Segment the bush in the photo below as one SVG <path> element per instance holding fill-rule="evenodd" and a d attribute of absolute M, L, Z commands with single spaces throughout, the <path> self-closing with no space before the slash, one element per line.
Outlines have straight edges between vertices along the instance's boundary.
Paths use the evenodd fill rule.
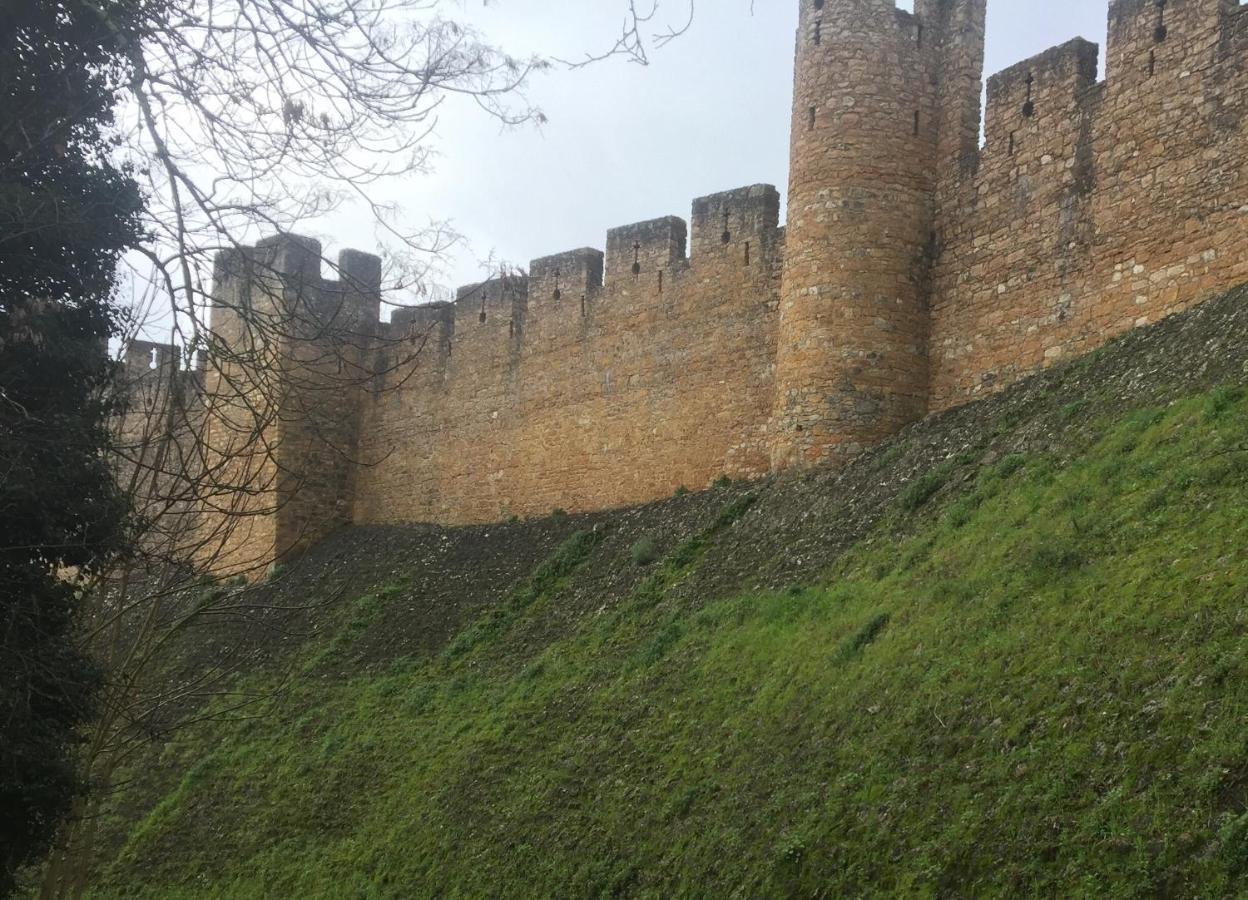
<path fill-rule="evenodd" d="M 843 660 L 848 659 L 858 654 L 877 639 L 889 623 L 890 617 L 888 613 L 881 613 L 874 616 L 866 623 L 842 646 L 840 655 Z"/>
<path fill-rule="evenodd" d="M 1072 542 L 1059 539 L 1043 539 L 1027 547 L 1026 558 L 1033 575 L 1039 580 L 1046 582 L 1080 568 L 1087 563 L 1086 557 L 1080 548 Z"/>
<path fill-rule="evenodd" d="M 915 511 L 927 503 L 944 485 L 948 477 L 948 472 L 946 468 L 942 467 L 911 481 L 902 492 L 899 498 L 899 503 L 902 509 L 907 512 Z"/>
<path fill-rule="evenodd" d="M 647 536 L 641 538 L 632 545 L 631 554 L 634 563 L 639 566 L 647 566 L 655 562 L 659 557 L 658 549 L 653 539 Z"/>
<path fill-rule="evenodd" d="M 1223 385 L 1214 390 L 1207 401 L 1205 413 L 1207 420 L 1212 421 L 1219 419 L 1228 411 L 1240 402 L 1244 396 L 1244 391 L 1242 387 L 1237 385 Z"/>
<path fill-rule="evenodd" d="M 689 494 L 690 490 L 684 485 L 681 485 L 676 488 L 674 495 L 676 497 L 681 497 Z"/>
<path fill-rule="evenodd" d="M 1026 457 L 1021 454 L 1011 454 L 1000 460 L 995 469 L 996 474 L 1003 479 L 1007 478 L 1015 473 L 1025 466 L 1026 462 Z"/>

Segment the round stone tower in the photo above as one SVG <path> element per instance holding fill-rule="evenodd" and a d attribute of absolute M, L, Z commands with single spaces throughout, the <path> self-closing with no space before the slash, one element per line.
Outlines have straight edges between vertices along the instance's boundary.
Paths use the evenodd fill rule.
<path fill-rule="evenodd" d="M 897 10 L 893 0 L 802 0 L 796 54 L 788 215 L 777 360 L 777 398 L 771 427 L 773 468 L 780 469 L 847 459 L 925 414 L 927 388 L 927 281 L 932 249 L 940 84 L 936 64 L 938 35 L 924 17 Z M 920 11 L 950 0 L 920 0 Z"/>

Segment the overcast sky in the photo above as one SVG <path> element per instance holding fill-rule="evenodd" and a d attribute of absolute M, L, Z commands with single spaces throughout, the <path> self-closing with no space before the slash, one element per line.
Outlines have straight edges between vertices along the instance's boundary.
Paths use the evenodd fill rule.
<path fill-rule="evenodd" d="M 786 191 L 796 0 L 757 0 L 751 16 L 749 0 L 698 0 L 696 18 L 687 35 L 652 54 L 649 67 L 614 60 L 576 71 L 554 71 L 534 79 L 529 94 L 550 119 L 544 126 L 503 130 L 474 109 L 452 108 L 443 113 L 437 132 L 437 172 L 388 187 L 386 196 L 400 204 L 402 220 L 448 219 L 466 239 L 449 263 L 448 286 L 480 280 L 488 256 L 524 266 L 533 258 L 583 246 L 604 247 L 607 228 L 671 214 L 687 219 L 693 197 L 755 183 L 771 183 Z M 534 53 L 567 57 L 609 46 L 618 31 L 625 0 L 465 0 L 465 11 L 492 40 L 516 56 Z M 1106 0 L 989 0 L 987 70 L 989 74 L 1078 35 L 1104 46 L 1107 14 Z M 314 227 L 332 248 L 374 249 L 374 228 L 362 214 L 345 211 Z M 678 0 L 663 0 L 676 20 Z"/>

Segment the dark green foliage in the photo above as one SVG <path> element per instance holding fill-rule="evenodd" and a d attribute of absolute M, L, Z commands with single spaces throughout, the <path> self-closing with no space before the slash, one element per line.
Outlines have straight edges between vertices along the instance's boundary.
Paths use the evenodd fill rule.
<path fill-rule="evenodd" d="M 0 565 L 0 810 L 0 897 L 12 889 L 15 870 L 43 852 L 59 820 L 69 808 L 79 784 L 71 750 L 76 730 L 90 716 L 98 678 L 90 662 L 80 653 L 75 639 L 77 599 L 71 586 L 51 580 L 40 566 L 4 560 Z"/>
<path fill-rule="evenodd" d="M 887 626 L 890 618 L 888 613 L 880 613 L 875 615 L 853 634 L 843 646 L 840 654 L 842 659 L 852 658 L 877 639 Z"/>
<path fill-rule="evenodd" d="M 885 470 L 891 467 L 899 461 L 905 454 L 909 448 L 906 441 L 896 440 L 884 449 L 878 452 L 875 461 L 876 468 L 880 470 Z"/>
<path fill-rule="evenodd" d="M 1084 552 L 1072 541 L 1042 536 L 1025 549 L 1025 557 L 1034 576 L 1044 582 L 1048 582 L 1084 565 L 1085 561 Z"/>
<path fill-rule="evenodd" d="M 1066 422 L 1070 422 L 1078 418 L 1085 413 L 1089 406 L 1088 400 L 1080 400 L 1065 405 L 1060 409 L 1059 416 L 1062 421 Z"/>
<path fill-rule="evenodd" d="M 0 132 L 0 301 L 10 317 L 37 298 L 99 313 L 112 290 L 118 254 L 138 240 L 137 212 L 141 205 L 137 186 L 125 173 L 104 161 L 113 141 L 107 136 L 117 90 L 129 76 L 123 48 L 139 25 L 139 3 L 134 0 L 99 5 L 69 0 L 62 3 L 6 2 L 0 8 L 0 105 L 5 114 Z M 75 323 L 97 329 L 108 323 L 89 313 Z M 159 4 L 146 1 L 142 6 L 151 13 Z"/>
<path fill-rule="evenodd" d="M 648 536 L 640 539 L 634 543 L 631 549 L 631 555 L 634 563 L 639 566 L 648 566 L 659 559 L 659 552 L 655 541 Z"/>
<path fill-rule="evenodd" d="M 0 896 L 11 890 L 14 870 L 41 853 L 77 791 L 72 752 L 75 729 L 89 717 L 95 672 L 76 646 L 76 595 L 56 572 L 68 568 L 94 570 L 125 546 L 125 506 L 105 466 L 107 405 L 102 393 L 110 373 L 105 344 L 116 328 L 112 297 L 118 256 L 138 240 L 139 192 L 127 174 L 106 162 L 112 144 L 108 134 L 117 87 L 128 77 L 123 46 L 133 35 L 138 5 L 68 3 L 7 2 L 0 6 L 0 789 Z"/>
<path fill-rule="evenodd" d="M 653 666 L 661 660 L 678 644 L 685 634 L 686 629 L 683 623 L 676 621 L 671 621 L 661 629 L 642 649 L 638 656 L 638 663 L 644 667 Z"/>
<path fill-rule="evenodd" d="M 946 483 L 953 466 L 945 464 L 917 478 L 913 479 L 899 495 L 898 502 L 901 509 L 906 512 L 914 512 L 927 503 Z"/>
<path fill-rule="evenodd" d="M 1213 421 L 1220 418 L 1242 401 L 1245 395 L 1244 387 L 1238 385 L 1224 385 L 1217 388 L 1211 393 L 1206 408 L 1206 416 Z"/>
<path fill-rule="evenodd" d="M 685 485 L 681 485 L 676 488 L 674 495 L 675 497 L 679 497 L 689 495 L 690 491 Z"/>
<path fill-rule="evenodd" d="M 1026 463 L 1026 458 L 1020 454 L 1011 454 L 1001 459 L 997 464 L 994 471 L 999 478 L 1007 478 L 1009 477 L 1024 467 Z"/>
<path fill-rule="evenodd" d="M 712 485 L 713 488 L 720 489 L 730 487 L 734 484 L 732 478 L 726 475 L 722 475 L 715 479 Z"/>

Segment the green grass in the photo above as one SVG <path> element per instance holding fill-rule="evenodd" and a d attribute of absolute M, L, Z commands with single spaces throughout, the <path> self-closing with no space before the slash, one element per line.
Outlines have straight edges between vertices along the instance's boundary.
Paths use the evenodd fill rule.
<path fill-rule="evenodd" d="M 92 896 L 153 898 L 591 896 L 1042 896 L 1046 897 L 1245 896 L 1248 850 L 1248 451 L 1248 405 L 1241 391 L 1227 389 L 1100 424 L 1098 441 L 1063 466 L 1038 456 L 1009 456 L 954 487 L 945 471 L 899 497 L 904 529 L 891 519 L 808 586 L 714 598 L 679 591 L 690 571 L 715 564 L 719 536 L 739 522 L 754 498 L 739 499 L 669 553 L 620 608 L 578 621 L 523 657 L 510 645 L 517 623 L 553 615 L 584 561 L 602 549 L 598 533 L 579 533 L 519 586 L 505 606 L 468 627 L 442 655 L 344 681 L 300 680 L 258 719 L 207 727 L 176 753 L 195 762 L 178 786 L 137 826 Z M 363 600 L 342 633 L 374 615 Z"/>

